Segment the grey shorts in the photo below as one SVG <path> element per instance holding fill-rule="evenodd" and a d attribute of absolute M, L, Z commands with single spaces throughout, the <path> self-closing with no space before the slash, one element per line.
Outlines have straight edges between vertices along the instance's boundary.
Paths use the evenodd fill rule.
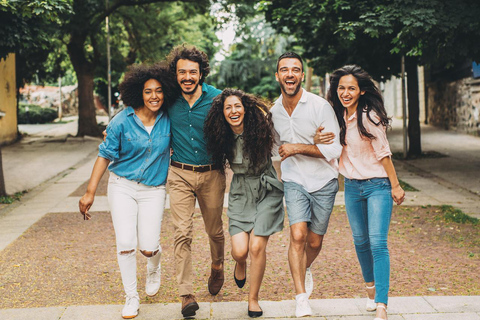
<path fill-rule="evenodd" d="M 307 222 L 307 225 L 310 230 L 319 235 L 324 235 L 327 230 L 330 216 L 333 209 L 336 194 L 339 187 L 337 178 L 331 180 L 321 189 L 311 193 L 307 192 L 301 185 L 293 182 L 284 182 L 285 199 L 290 226 L 300 222 Z"/>

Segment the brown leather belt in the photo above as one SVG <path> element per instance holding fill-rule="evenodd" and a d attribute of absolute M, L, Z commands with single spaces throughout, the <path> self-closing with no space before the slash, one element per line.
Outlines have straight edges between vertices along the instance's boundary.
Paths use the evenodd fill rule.
<path fill-rule="evenodd" d="M 180 168 L 184 170 L 187 170 L 195 172 L 205 172 L 218 169 L 216 166 L 212 165 L 197 165 L 199 166 L 194 165 L 186 164 L 178 162 L 171 160 L 171 165 L 175 167 Z"/>

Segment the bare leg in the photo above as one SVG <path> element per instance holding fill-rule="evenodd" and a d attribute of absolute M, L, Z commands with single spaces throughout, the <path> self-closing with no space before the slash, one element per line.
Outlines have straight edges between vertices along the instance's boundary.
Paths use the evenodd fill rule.
<path fill-rule="evenodd" d="M 385 319 L 387 319 L 387 310 L 386 312 L 387 305 L 383 303 L 377 303 L 376 318 Z M 383 308 L 379 306 L 384 306 L 384 308 Z"/>
<path fill-rule="evenodd" d="M 373 300 L 375 297 L 375 282 L 368 282 L 366 283 L 368 298 Z"/>
<path fill-rule="evenodd" d="M 243 280 L 245 276 L 246 265 L 246 261 L 248 257 L 249 243 L 249 239 L 250 237 L 248 233 L 244 232 L 241 232 L 231 237 L 232 255 L 233 259 L 237 262 L 237 266 L 235 272 L 235 277 L 240 280 Z"/>
<path fill-rule="evenodd" d="M 315 233 L 310 230 L 308 230 L 306 248 L 305 246 L 306 258 L 306 267 L 310 267 L 313 262 L 316 258 L 320 252 L 322 248 L 323 239 L 324 235 L 319 235 Z"/>
<path fill-rule="evenodd" d="M 255 236 L 252 230 L 250 237 L 249 248 L 251 260 L 250 273 L 250 280 L 249 303 L 249 311 L 262 311 L 258 303 L 258 297 L 260 288 L 263 278 L 265 270 L 266 262 L 266 248 L 269 237 L 267 236 Z"/>
<path fill-rule="evenodd" d="M 305 277 L 307 257 L 306 252 L 306 243 L 308 231 L 307 224 L 306 222 L 301 222 L 290 226 L 290 244 L 288 252 L 289 263 L 290 269 L 294 283 L 295 289 L 297 295 L 305 292 Z"/>

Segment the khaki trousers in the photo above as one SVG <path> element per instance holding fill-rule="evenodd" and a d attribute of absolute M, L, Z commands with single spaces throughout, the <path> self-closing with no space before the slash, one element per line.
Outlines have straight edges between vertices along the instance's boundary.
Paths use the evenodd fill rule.
<path fill-rule="evenodd" d="M 222 218 L 223 204 L 226 184 L 225 179 L 225 175 L 218 170 L 214 170 L 206 172 L 195 172 L 181 169 L 176 167 L 170 166 L 168 180 L 171 213 L 175 232 L 174 237 L 175 241 L 174 248 L 177 281 L 179 286 L 179 295 L 193 294 L 193 276 L 191 254 L 191 245 L 193 237 L 193 217 L 195 206 L 195 200 L 198 199 L 199 204 L 204 222 L 206 231 L 209 237 L 212 264 L 219 265 L 223 263 L 224 259 L 224 245 L 225 241 L 223 229 Z"/>

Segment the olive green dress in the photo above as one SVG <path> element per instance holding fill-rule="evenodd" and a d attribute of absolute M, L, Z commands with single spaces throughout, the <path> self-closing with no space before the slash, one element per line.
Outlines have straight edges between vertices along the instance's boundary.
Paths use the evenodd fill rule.
<path fill-rule="evenodd" d="M 229 163 L 234 174 L 232 180 L 230 188 L 227 214 L 229 218 L 229 233 L 232 236 L 240 232 L 249 232 L 253 229 L 256 236 L 268 236 L 283 229 L 284 216 L 283 193 L 283 183 L 277 179 L 277 175 L 270 158 L 266 159 L 264 163 L 256 168 L 249 168 L 250 161 L 248 157 L 243 155 L 243 135 L 235 135 L 235 143 L 233 157 Z"/>

